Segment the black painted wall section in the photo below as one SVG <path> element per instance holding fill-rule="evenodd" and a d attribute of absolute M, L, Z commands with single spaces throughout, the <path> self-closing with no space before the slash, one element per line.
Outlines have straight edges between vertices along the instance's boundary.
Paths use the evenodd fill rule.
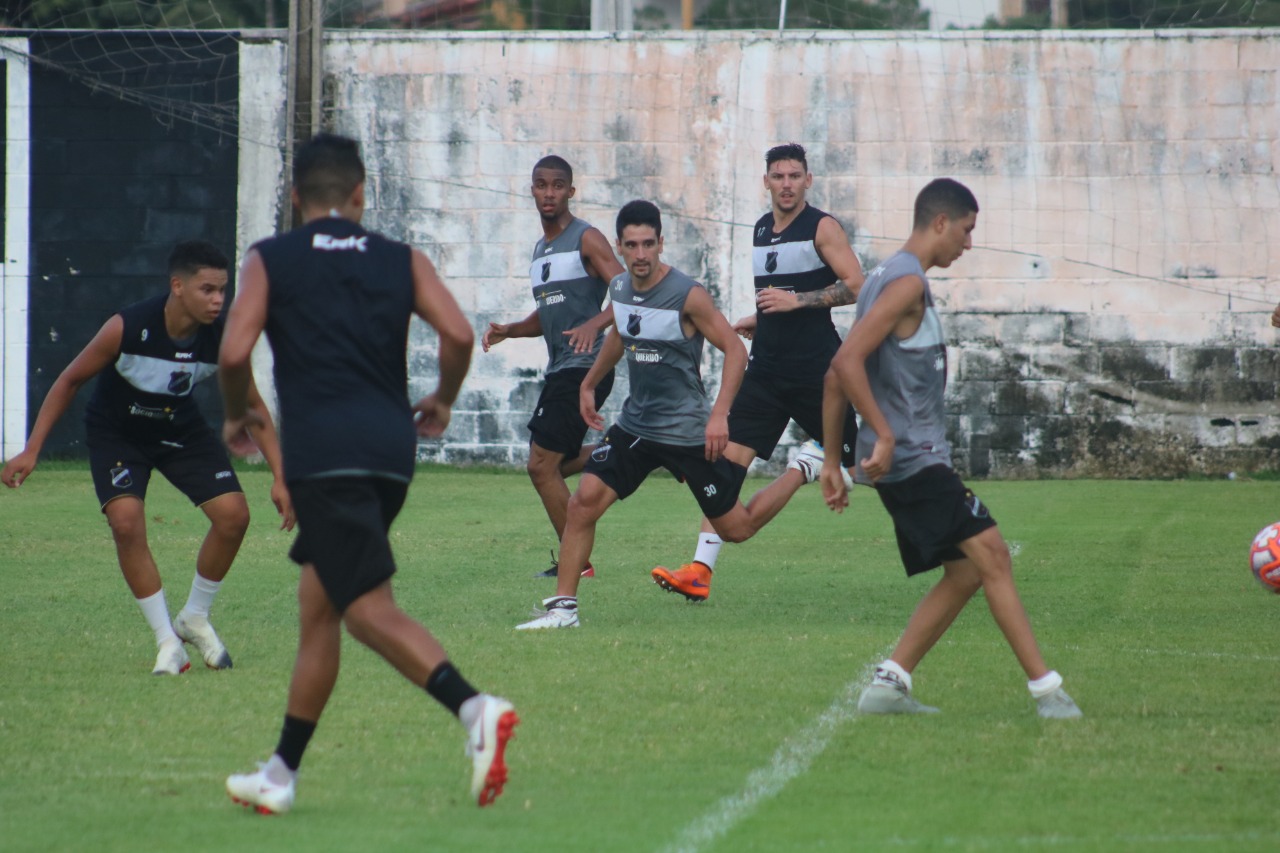
<path fill-rule="evenodd" d="M 32 133 L 30 334 L 28 400 L 30 425 L 53 381 L 113 313 L 121 307 L 167 289 L 166 259 L 174 244 L 185 239 L 207 239 L 220 247 L 234 263 L 237 172 L 237 40 L 234 35 L 153 33 L 35 34 L 31 41 Z M 83 410 L 92 390 L 86 386 L 45 444 L 45 456 L 84 456 Z M 216 423 L 221 416 L 213 381 L 198 387 L 197 396 L 207 418 Z"/>

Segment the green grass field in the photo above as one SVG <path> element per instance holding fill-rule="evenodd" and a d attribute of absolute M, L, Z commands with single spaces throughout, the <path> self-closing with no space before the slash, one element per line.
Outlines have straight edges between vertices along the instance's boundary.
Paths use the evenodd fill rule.
<path fill-rule="evenodd" d="M 976 484 L 1014 549 L 1019 585 L 1047 658 L 1086 713 L 1082 722 L 1038 720 L 1018 668 L 979 598 L 916 672 L 915 695 L 944 712 L 928 718 L 860 718 L 852 709 L 867 669 L 888 651 L 930 579 L 902 577 L 887 517 L 870 491 L 858 490 L 849 513 L 834 517 L 810 486 L 753 542 L 724 548 L 710 602 L 695 606 L 652 585 L 647 569 L 688 559 L 697 524 L 694 500 L 668 476 L 657 476 L 601 521 L 594 560 L 600 577 L 583 582 L 581 629 L 528 635 L 511 630 L 554 585 L 530 576 L 547 566 L 550 528 L 523 473 L 423 469 L 393 533 L 401 567 L 396 583 L 400 604 L 439 634 L 462 673 L 481 688 L 511 697 L 523 718 L 508 755 L 512 778 L 497 805 L 480 811 L 469 801 L 461 726 L 361 646 L 346 643 L 342 679 L 303 764 L 296 808 L 285 817 L 263 818 L 228 801 L 222 780 L 270 754 L 278 732 L 295 643 L 294 567 L 285 559 L 290 536 L 276 530 L 261 471 L 244 475 L 256 520 L 212 615 L 237 664 L 229 673 L 195 669 L 180 678 L 152 678 L 153 641 L 117 570 L 112 544 L 81 465 L 44 465 L 20 491 L 0 493 L 0 849 L 66 851 L 484 851 L 1273 850 L 1280 849 L 1277 626 L 1280 598 L 1263 592 L 1245 568 L 1250 537 L 1280 515 L 1280 482 L 997 482 Z M 204 518 L 165 483 L 155 483 L 149 505 L 152 539 L 174 613 L 186 598 Z"/>

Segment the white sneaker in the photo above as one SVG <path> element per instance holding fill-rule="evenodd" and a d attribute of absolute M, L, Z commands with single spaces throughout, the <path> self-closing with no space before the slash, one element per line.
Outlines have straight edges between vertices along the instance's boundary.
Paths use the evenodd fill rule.
<path fill-rule="evenodd" d="M 1043 718 L 1052 719 L 1073 719 L 1083 717 L 1083 713 L 1071 698 L 1061 687 L 1056 690 L 1036 699 L 1038 715 Z"/>
<path fill-rule="evenodd" d="M 804 475 L 806 484 L 819 480 L 824 461 L 824 449 L 817 441 L 810 439 L 800 445 L 797 456 L 788 463 L 788 469 L 798 470 Z M 841 466 L 840 470 L 846 489 L 853 489 L 853 481 L 845 468 Z"/>
<path fill-rule="evenodd" d="M 799 446 L 797 455 L 788 464 L 786 468 L 799 471 L 804 475 L 806 484 L 818 481 L 824 461 L 824 452 L 821 446 L 811 438 Z"/>
<path fill-rule="evenodd" d="M 258 763 L 258 771 L 248 774 L 233 774 L 226 779 L 226 788 L 232 800 L 247 807 L 253 807 L 258 813 L 267 815 L 288 813 L 294 803 L 296 787 L 296 774 L 290 773 L 288 782 L 284 784 L 277 783 L 268 778 L 267 769 L 268 763 Z"/>
<path fill-rule="evenodd" d="M 554 596 L 543 600 L 543 606 L 546 610 L 535 610 L 536 619 L 517 625 L 515 630 L 533 630 L 555 628 L 575 628 L 579 626 L 577 599 L 563 596 Z"/>
<path fill-rule="evenodd" d="M 216 670 L 233 668 L 232 659 L 210 623 L 207 617 L 190 615 L 185 610 L 180 612 L 173 622 L 174 631 L 180 639 L 193 645 L 200 653 L 207 667 Z"/>
<path fill-rule="evenodd" d="M 914 699 L 905 683 L 894 673 L 877 667 L 873 682 L 863 691 L 858 703 L 858 712 L 868 714 L 922 714 L 939 713 L 938 708 L 922 704 Z"/>
<path fill-rule="evenodd" d="M 481 807 L 491 804 L 502 792 L 508 777 L 508 772 L 504 757 L 507 744 L 514 735 L 514 729 L 519 720 L 512 704 L 504 699 L 484 694 L 479 697 L 482 703 L 479 713 L 469 730 L 466 751 L 473 764 L 473 774 L 471 784 L 471 793 Z"/>
<path fill-rule="evenodd" d="M 190 661 L 181 642 L 169 640 L 159 644 L 156 661 L 152 675 L 178 675 L 190 669 Z"/>

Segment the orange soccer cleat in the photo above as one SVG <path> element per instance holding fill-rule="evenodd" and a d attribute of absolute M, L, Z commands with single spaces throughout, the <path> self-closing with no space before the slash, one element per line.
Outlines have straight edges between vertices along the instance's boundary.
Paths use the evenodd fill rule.
<path fill-rule="evenodd" d="M 685 565 L 673 572 L 661 566 L 652 569 L 651 575 L 655 583 L 669 592 L 678 592 L 691 601 L 698 602 L 705 601 L 709 596 L 712 572 L 706 565 L 696 561 Z"/>

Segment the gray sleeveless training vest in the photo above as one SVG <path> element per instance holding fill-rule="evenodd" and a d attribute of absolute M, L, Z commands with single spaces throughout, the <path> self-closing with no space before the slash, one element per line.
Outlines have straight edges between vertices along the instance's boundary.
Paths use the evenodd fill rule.
<path fill-rule="evenodd" d="M 608 285 L 604 280 L 588 274 L 581 255 L 582 236 L 591 226 L 576 216 L 563 232 L 550 241 L 543 238 L 536 243 L 530 265 L 530 282 L 548 352 L 547 375 L 568 368 L 589 368 L 597 356 L 606 330 L 601 331 L 590 352 L 576 353 L 568 345 L 563 332 L 578 326 L 600 313 Z"/>
<path fill-rule="evenodd" d="M 950 448 L 946 436 L 944 401 L 947 365 L 946 347 L 941 323 L 934 306 L 928 280 L 918 259 L 910 253 L 899 251 L 877 267 L 868 275 L 859 295 L 856 318 L 861 320 L 890 283 L 905 276 L 918 275 L 924 282 L 925 312 L 918 330 L 910 338 L 898 339 L 891 333 L 867 359 L 866 369 L 874 398 L 888 421 L 896 441 L 891 470 L 880 482 L 900 482 L 930 465 L 951 464 Z M 870 455 L 876 439 L 875 433 L 864 420 L 857 437 L 857 455 L 860 460 Z M 870 483 L 858 468 L 859 482 Z"/>
<path fill-rule="evenodd" d="M 662 443 L 681 446 L 702 446 L 705 442 L 705 433 L 710 407 L 700 373 L 704 339 L 700 332 L 686 338 L 681 323 L 682 311 L 689 292 L 700 284 L 674 267 L 651 289 L 639 293 L 633 288 L 631 274 L 625 272 L 616 277 L 610 285 L 616 327 L 623 340 L 631 390 L 616 421 L 621 428 L 637 436 Z"/>

